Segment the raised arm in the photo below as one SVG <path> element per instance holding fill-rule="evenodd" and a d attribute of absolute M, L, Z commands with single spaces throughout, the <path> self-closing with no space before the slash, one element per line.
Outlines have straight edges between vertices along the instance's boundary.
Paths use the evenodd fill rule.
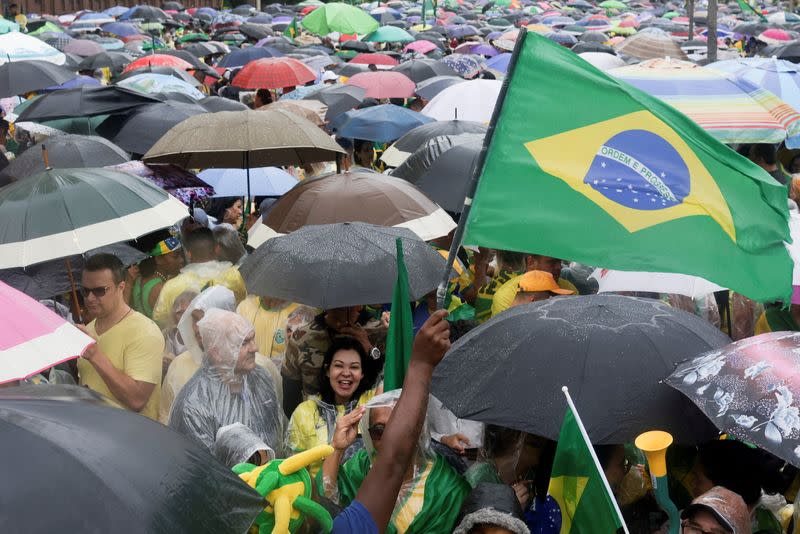
<path fill-rule="evenodd" d="M 410 362 L 403 386 L 403 390 L 384 431 L 381 451 L 360 488 L 356 498 L 369 512 L 379 531 L 384 532 L 390 519 L 398 493 L 409 465 L 413 458 L 426 413 L 432 372 L 449 348 L 449 324 L 445 319 L 447 312 L 439 309 L 426 321 L 415 338 Z"/>

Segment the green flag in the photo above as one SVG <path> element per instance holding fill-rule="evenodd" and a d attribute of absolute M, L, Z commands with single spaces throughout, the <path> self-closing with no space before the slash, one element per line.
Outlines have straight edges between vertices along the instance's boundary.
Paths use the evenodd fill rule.
<path fill-rule="evenodd" d="M 789 240 L 787 190 L 760 168 L 719 142 L 672 106 L 604 73 L 566 49 L 539 35 L 521 32 L 517 60 L 510 66 L 510 80 L 493 132 L 467 222 L 463 244 L 507 250 L 537 253 L 610 269 L 681 273 L 700 276 L 759 301 L 790 300 L 793 262 L 783 242 Z"/>
<path fill-rule="evenodd" d="M 551 474 L 549 493 L 558 504 L 561 514 L 561 534 L 611 534 L 621 530 L 628 533 L 615 500 L 597 460 L 579 417 L 567 392 L 568 405 L 560 432 Z"/>
<path fill-rule="evenodd" d="M 745 0 L 737 0 L 739 6 L 743 13 L 753 13 L 757 15 L 762 22 L 767 22 L 767 18 L 759 11 L 753 7 L 750 3 Z"/>
<path fill-rule="evenodd" d="M 391 313 L 387 335 L 386 356 L 384 371 L 384 390 L 389 391 L 402 387 L 405 375 L 410 359 L 413 340 L 413 325 L 409 294 L 408 276 L 404 260 L 402 242 L 398 237 L 396 241 L 397 259 L 397 278 L 394 286 L 391 309 Z"/>
<path fill-rule="evenodd" d="M 283 32 L 283 35 L 289 38 L 294 42 L 294 40 L 299 33 L 296 16 Z"/>

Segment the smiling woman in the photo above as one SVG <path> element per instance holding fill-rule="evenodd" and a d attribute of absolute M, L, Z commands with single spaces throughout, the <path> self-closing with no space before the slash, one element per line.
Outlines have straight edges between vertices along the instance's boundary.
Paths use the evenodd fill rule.
<path fill-rule="evenodd" d="M 288 437 L 288 447 L 295 452 L 300 452 L 321 444 L 329 444 L 337 417 L 349 413 L 370 400 L 374 394 L 373 388 L 378 372 L 378 365 L 366 352 L 362 343 L 357 338 L 341 336 L 334 339 L 332 345 L 325 355 L 319 379 L 319 397 L 313 396 L 298 406 L 290 418 Z M 312 474 L 316 474 L 322 462 L 311 466 Z"/>

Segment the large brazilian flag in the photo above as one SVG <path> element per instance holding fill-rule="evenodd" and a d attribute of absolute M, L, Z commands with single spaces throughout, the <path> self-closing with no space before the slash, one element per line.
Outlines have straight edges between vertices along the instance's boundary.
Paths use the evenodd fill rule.
<path fill-rule="evenodd" d="M 695 123 L 669 105 L 617 79 L 611 78 L 568 50 L 536 34 L 521 32 L 518 56 L 490 144 L 466 228 L 463 243 L 507 250 L 538 253 L 612 269 L 692 274 L 706 278 L 758 301 L 790 299 L 793 263 L 783 241 L 789 241 L 787 190 L 760 168 L 710 136 Z"/>

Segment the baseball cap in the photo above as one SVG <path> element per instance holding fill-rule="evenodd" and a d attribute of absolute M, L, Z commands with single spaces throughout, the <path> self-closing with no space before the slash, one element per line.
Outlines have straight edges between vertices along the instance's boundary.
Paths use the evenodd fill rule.
<path fill-rule="evenodd" d="M 692 503 L 681 512 L 681 519 L 686 519 L 698 511 L 706 511 L 712 514 L 722 526 L 734 534 L 751 534 L 751 526 L 749 509 L 740 495 L 720 486 L 715 486 L 692 501 Z"/>
<path fill-rule="evenodd" d="M 519 291 L 526 292 L 548 291 L 560 295 L 569 295 L 574 294 L 574 291 L 560 288 L 551 273 L 545 271 L 533 270 L 521 275 L 519 279 Z"/>

